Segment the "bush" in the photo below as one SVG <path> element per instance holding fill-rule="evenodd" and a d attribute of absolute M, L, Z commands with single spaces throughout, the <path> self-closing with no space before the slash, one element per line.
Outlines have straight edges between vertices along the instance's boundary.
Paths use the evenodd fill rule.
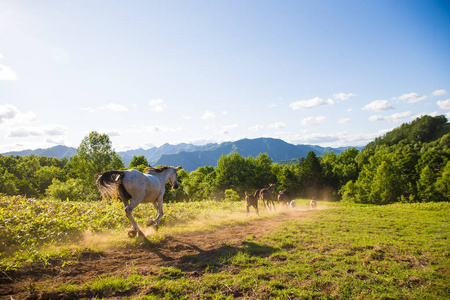
<path fill-rule="evenodd" d="M 58 200 L 84 201 L 90 201 L 99 199 L 98 193 L 94 189 L 86 187 L 84 181 L 80 179 L 70 179 L 65 182 L 61 182 L 61 181 L 57 179 L 53 179 L 52 184 L 46 190 L 46 195 L 53 199 Z"/>
<path fill-rule="evenodd" d="M 225 200 L 228 201 L 239 201 L 240 199 L 239 194 L 235 191 L 231 189 L 226 189 L 225 192 Z"/>

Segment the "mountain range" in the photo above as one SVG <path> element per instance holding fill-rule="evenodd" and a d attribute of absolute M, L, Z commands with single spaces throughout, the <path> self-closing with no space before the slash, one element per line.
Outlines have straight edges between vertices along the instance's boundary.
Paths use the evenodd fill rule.
<path fill-rule="evenodd" d="M 255 157 L 262 153 L 267 153 L 270 158 L 275 162 L 280 162 L 308 156 L 308 152 L 312 151 L 319 156 L 325 153 L 333 152 L 337 155 L 349 147 L 330 148 L 313 145 L 294 145 L 286 142 L 280 139 L 268 138 L 257 138 L 255 139 L 243 139 L 232 142 L 212 143 L 200 146 L 196 145 L 183 143 L 175 145 L 165 144 L 159 147 L 153 147 L 149 149 L 139 149 L 116 152 L 120 155 L 126 166 L 128 166 L 134 156 L 145 156 L 151 166 L 162 165 L 181 166 L 187 171 L 192 171 L 201 166 L 217 166 L 217 161 L 221 155 L 227 155 L 231 153 L 236 152 L 245 157 L 251 156 Z M 2 155 L 15 155 L 22 156 L 29 155 L 44 156 L 62 158 L 64 157 L 69 158 L 77 154 L 76 148 L 60 145 L 45 149 L 25 150 L 21 151 L 2 153 Z M 364 147 L 354 147 L 361 151 Z"/>

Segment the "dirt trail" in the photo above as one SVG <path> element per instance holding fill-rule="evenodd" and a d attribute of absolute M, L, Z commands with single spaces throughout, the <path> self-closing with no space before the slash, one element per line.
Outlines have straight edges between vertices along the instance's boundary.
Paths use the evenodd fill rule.
<path fill-rule="evenodd" d="M 100 253 L 88 251 L 84 252 L 81 257 L 73 261 L 50 260 L 48 264 L 36 263 L 22 267 L 18 270 L 5 273 L 0 271 L 0 299 L 68 299 L 67 295 L 48 292 L 54 286 L 71 283 L 78 284 L 89 282 L 99 277 L 118 275 L 127 277 L 131 274 L 150 275 L 158 274 L 161 266 L 174 266 L 192 276 L 201 276 L 209 262 L 213 264 L 223 253 L 235 250 L 243 245 L 247 237 L 258 238 L 275 230 L 284 222 L 290 220 L 299 220 L 306 217 L 308 211 L 292 211 L 274 215 L 269 218 L 253 219 L 241 225 L 223 225 L 218 229 L 210 231 L 193 232 L 173 235 L 166 237 L 163 241 L 156 243 L 145 243 L 140 247 L 131 249 L 125 248 L 106 250 Z M 48 291 L 43 295 L 42 290 Z"/>

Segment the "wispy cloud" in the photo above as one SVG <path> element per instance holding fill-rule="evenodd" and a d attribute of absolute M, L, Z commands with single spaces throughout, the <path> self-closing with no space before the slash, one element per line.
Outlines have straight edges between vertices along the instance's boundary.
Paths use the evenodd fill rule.
<path fill-rule="evenodd" d="M 35 122 L 37 119 L 36 115 L 32 112 L 26 112 L 26 113 L 19 111 L 14 105 L 8 104 L 4 104 L 6 105 L 0 105 L 0 125 L 3 124 L 15 125 L 19 124 Z"/>
<path fill-rule="evenodd" d="M 343 119 L 339 119 L 338 123 L 344 124 L 347 123 L 348 123 L 352 120 L 349 118 L 341 118 Z"/>
<path fill-rule="evenodd" d="M 427 96 L 418 94 L 419 93 L 410 92 L 412 93 L 407 93 L 402 95 L 398 97 L 393 97 L 392 100 L 405 101 L 409 103 L 416 103 L 424 100 L 428 98 Z"/>
<path fill-rule="evenodd" d="M 448 92 L 444 89 L 441 89 L 433 91 L 432 95 L 435 96 L 439 96 L 448 94 L 446 93 Z"/>
<path fill-rule="evenodd" d="M 106 106 L 106 109 L 117 112 L 129 111 L 127 110 L 129 109 L 124 106 L 120 104 L 111 103 Z"/>
<path fill-rule="evenodd" d="M 351 93 L 334 93 L 333 96 L 334 99 L 343 101 L 347 100 L 351 97 L 354 97 L 358 95 Z"/>
<path fill-rule="evenodd" d="M 394 109 L 389 103 L 387 100 L 376 100 L 372 102 L 363 107 L 362 110 L 367 110 L 379 112 L 380 111 L 386 111 Z"/>
<path fill-rule="evenodd" d="M 448 100 L 438 101 L 437 100 L 437 105 L 441 108 L 439 109 L 446 110 L 450 110 L 450 99 L 446 99 Z"/>
<path fill-rule="evenodd" d="M 325 121 L 325 116 L 319 116 L 317 117 L 310 117 L 302 119 L 301 124 L 305 126 L 311 126 L 318 125 Z"/>
<path fill-rule="evenodd" d="M 253 131 L 259 131 L 263 129 L 265 127 L 262 125 L 256 124 L 258 125 L 255 125 L 248 127 L 248 130 Z"/>
<path fill-rule="evenodd" d="M 376 121 L 388 120 L 388 121 L 396 123 L 401 121 L 404 119 L 409 117 L 413 115 L 411 111 L 406 111 L 408 112 L 397 113 L 384 117 L 380 115 L 374 115 L 369 117 L 369 120 L 373 122 Z"/>
<path fill-rule="evenodd" d="M 221 130 L 220 129 L 219 133 L 224 134 L 230 134 L 230 131 L 234 129 L 238 128 L 238 124 L 236 122 L 235 124 L 223 126 Z"/>
<path fill-rule="evenodd" d="M 148 103 L 151 108 L 152 111 L 159 112 L 163 111 L 165 109 L 165 105 L 163 100 L 161 99 L 151 99 Z"/>
<path fill-rule="evenodd" d="M 282 122 L 276 122 L 271 124 L 270 125 L 269 123 L 268 128 L 274 129 L 278 129 L 285 128 L 286 126 L 286 124 Z"/>
<path fill-rule="evenodd" d="M 17 74 L 13 71 L 11 67 L 1 64 L 0 65 L 0 80 L 17 80 Z M 0 52 L 0 59 L 3 59 L 4 57 Z"/>
<path fill-rule="evenodd" d="M 107 110 L 115 112 L 121 112 L 128 111 L 128 108 L 123 105 L 114 103 L 110 103 L 104 106 L 92 107 L 86 107 L 81 109 L 84 111 L 86 111 L 90 113 L 94 113 L 98 111 L 103 111 Z"/>
<path fill-rule="evenodd" d="M 14 128 L 9 130 L 6 136 L 9 137 L 20 137 L 43 136 L 61 136 L 66 134 L 67 130 L 67 128 L 59 125 L 46 125 L 48 126 L 38 127 L 22 127 Z"/>
<path fill-rule="evenodd" d="M 202 116 L 201 119 L 204 120 L 214 119 L 215 118 L 215 114 L 212 112 L 207 110 Z"/>
<path fill-rule="evenodd" d="M 291 109 L 296 110 L 308 109 L 317 107 L 325 105 L 330 105 L 334 104 L 335 100 L 331 99 L 324 100 L 318 97 L 317 97 L 307 100 L 302 100 L 294 102 L 290 104 Z"/>

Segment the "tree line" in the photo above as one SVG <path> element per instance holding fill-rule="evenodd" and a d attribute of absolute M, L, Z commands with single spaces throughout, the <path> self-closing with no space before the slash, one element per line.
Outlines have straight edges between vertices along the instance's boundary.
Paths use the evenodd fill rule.
<path fill-rule="evenodd" d="M 268 187 L 272 183 L 276 184 L 276 192 L 283 190 L 291 197 L 301 197 L 361 203 L 384 204 L 399 202 L 449 201 L 450 189 L 450 128 L 444 116 L 423 116 L 408 124 L 404 124 L 370 143 L 361 151 L 351 147 L 338 155 L 331 152 L 318 157 L 313 151 L 296 163 L 282 164 L 276 163 L 266 154 L 261 154 L 256 157 L 244 157 L 237 153 L 222 155 L 217 162 L 217 167 L 203 166 L 189 173 L 182 169 L 178 171 L 179 190 L 166 189 L 165 201 L 200 201 L 204 199 L 242 199 L 245 191 L 252 193 L 257 189 Z M 18 156 L 0 156 L 0 194 L 11 195 L 23 194 L 32 197 L 46 197 L 63 200 L 84 201 L 100 200 L 95 186 L 96 174 L 113 169 L 125 169 L 124 163 L 114 150 L 108 136 L 94 131 L 84 138 L 77 150 L 77 154 L 69 159 L 61 159 L 31 155 L 22 157 Z M 150 165 L 144 156 L 134 156 L 128 167 L 143 171 Z"/>

